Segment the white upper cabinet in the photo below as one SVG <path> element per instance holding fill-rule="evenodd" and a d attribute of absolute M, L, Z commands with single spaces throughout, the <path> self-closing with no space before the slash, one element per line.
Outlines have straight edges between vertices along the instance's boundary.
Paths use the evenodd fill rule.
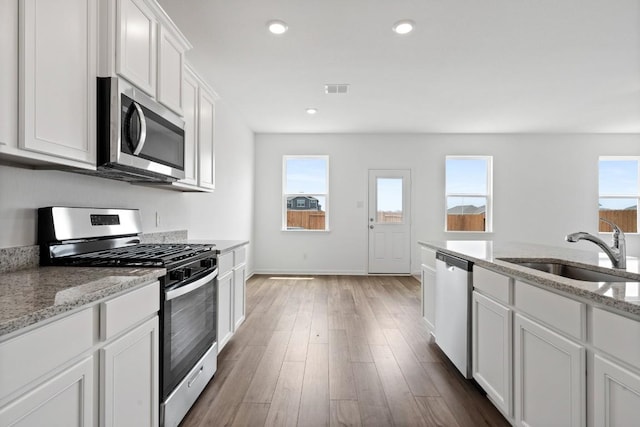
<path fill-rule="evenodd" d="M 18 91 L 17 87 L 18 75 L 18 1 L 1 1 L 0 6 L 0 150 L 9 146 L 17 147 L 18 123 Z"/>
<path fill-rule="evenodd" d="M 198 160 L 197 155 L 198 112 L 198 102 L 199 86 L 198 79 L 191 70 L 187 68 L 184 73 L 183 92 L 183 107 L 185 126 L 184 130 L 185 134 L 185 178 L 180 182 L 191 185 L 197 185 Z"/>
<path fill-rule="evenodd" d="M 158 91 L 157 95 L 158 101 L 182 116 L 183 111 L 183 89 L 184 57 L 185 49 L 184 45 L 180 43 L 177 37 L 166 27 L 161 27 L 159 33 L 158 64 Z"/>
<path fill-rule="evenodd" d="M 97 65 L 97 0 L 26 0 L 19 2 L 20 7 L 18 20 L 19 36 L 18 62 L 19 66 L 19 100 L 16 106 L 19 118 L 17 145 L 11 154 L 40 161 L 59 163 L 76 167 L 95 168 L 96 148 L 96 87 Z M 13 65 L 11 59 L 1 67 L 9 69 L 9 75 L 2 77 L 2 92 L 3 96 L 12 77 Z M 2 139 L 10 138 L 7 145 L 12 145 L 15 137 L 10 126 L 6 129 L 2 124 Z M 12 91 L 8 90 L 10 98 L 2 100 L 2 109 L 9 108 L 15 98 Z M 11 47 L 2 42 L 2 55 L 13 55 Z M 8 117 L 12 122 L 16 117 L 9 112 Z M 4 1 L 2 8 L 6 8 L 9 2 Z"/>
<path fill-rule="evenodd" d="M 199 101 L 199 130 L 198 134 L 199 142 L 198 146 L 199 150 L 198 154 L 199 158 L 199 178 L 198 185 L 203 188 L 215 189 L 215 152 L 214 148 L 215 110 L 215 96 L 205 88 L 201 86 Z"/>
<path fill-rule="evenodd" d="M 183 91 L 184 55 L 192 46 L 155 0 L 101 0 L 100 40 L 101 58 L 99 74 L 105 77 L 119 75 L 182 117 L 183 111 Z"/>
<path fill-rule="evenodd" d="M 156 95 L 157 51 L 157 21 L 153 13 L 143 0 L 119 0 L 117 4 L 116 33 L 117 40 L 116 59 L 116 72 L 128 80 L 140 89 L 152 96 Z"/>

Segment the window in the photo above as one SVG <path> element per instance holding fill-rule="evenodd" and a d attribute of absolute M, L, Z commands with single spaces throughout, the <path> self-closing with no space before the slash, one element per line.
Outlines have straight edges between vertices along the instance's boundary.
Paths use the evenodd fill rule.
<path fill-rule="evenodd" d="M 492 203 L 491 199 L 492 183 L 492 156 L 446 156 L 446 220 L 445 231 L 475 231 L 486 232 L 491 231 L 491 209 Z"/>
<path fill-rule="evenodd" d="M 620 227 L 624 232 L 638 233 L 638 221 L 637 208 L 640 197 L 639 184 L 639 162 L 637 157 L 601 157 L 599 161 L 599 217 L 614 223 Z M 606 223 L 599 221 L 599 232 L 612 232 L 611 227 Z"/>
<path fill-rule="evenodd" d="M 329 222 L 328 211 L 329 197 L 328 192 L 329 160 L 328 156 L 283 156 L 283 199 L 282 204 L 283 208 L 282 225 L 283 230 L 314 230 L 325 231 L 329 229 Z"/>

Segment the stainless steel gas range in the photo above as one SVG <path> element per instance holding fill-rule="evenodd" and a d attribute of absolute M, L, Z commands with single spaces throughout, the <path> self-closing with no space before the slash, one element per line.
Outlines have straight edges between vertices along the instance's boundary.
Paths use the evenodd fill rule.
<path fill-rule="evenodd" d="M 63 207 L 46 207 L 38 210 L 38 235 L 41 265 L 52 265 L 110 267 L 116 266 L 165 267 L 168 273 L 161 278 L 160 317 L 160 423 L 164 426 L 177 426 L 214 374 L 217 367 L 217 354 L 216 323 L 217 317 L 216 258 L 213 244 L 140 244 L 140 236 L 142 232 L 140 213 L 135 209 L 77 208 Z"/>

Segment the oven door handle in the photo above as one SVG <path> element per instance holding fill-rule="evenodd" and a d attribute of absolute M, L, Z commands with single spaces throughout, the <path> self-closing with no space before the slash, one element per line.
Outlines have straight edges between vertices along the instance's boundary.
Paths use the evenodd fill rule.
<path fill-rule="evenodd" d="M 196 281 L 180 287 L 170 291 L 165 294 L 165 300 L 168 301 L 193 291 L 207 284 L 212 280 L 217 277 L 218 273 L 217 267 L 213 272 L 202 278 Z"/>

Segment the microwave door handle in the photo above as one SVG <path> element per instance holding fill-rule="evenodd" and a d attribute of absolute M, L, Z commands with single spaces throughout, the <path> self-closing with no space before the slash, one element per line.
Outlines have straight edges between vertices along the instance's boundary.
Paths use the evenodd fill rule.
<path fill-rule="evenodd" d="M 206 276 L 194 282 L 189 284 L 170 291 L 165 294 L 165 300 L 169 301 L 175 298 L 195 290 L 207 284 L 217 276 L 218 272 L 217 267 L 213 272 Z"/>
<path fill-rule="evenodd" d="M 133 101 L 133 105 L 137 111 L 140 122 L 141 128 L 139 137 L 138 142 L 135 149 L 133 153 L 135 156 L 139 155 L 143 148 L 145 144 L 146 140 L 146 131 L 147 133 L 146 119 L 143 111 L 139 104 Z"/>

